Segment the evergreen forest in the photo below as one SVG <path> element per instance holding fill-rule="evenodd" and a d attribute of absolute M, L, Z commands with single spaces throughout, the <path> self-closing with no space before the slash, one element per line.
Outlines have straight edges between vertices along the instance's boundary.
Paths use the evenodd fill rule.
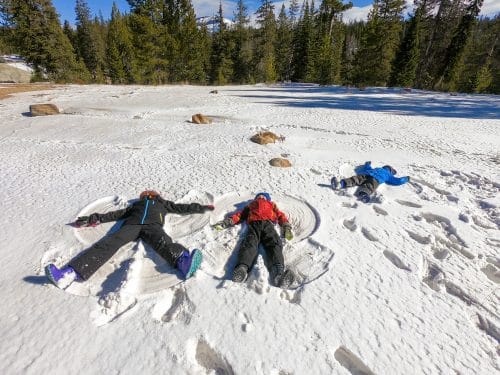
<path fill-rule="evenodd" d="M 483 0 L 415 0 L 410 14 L 403 0 L 375 0 L 367 21 L 346 23 L 342 14 L 353 5 L 339 0 L 293 0 L 277 9 L 271 0 L 261 0 L 255 14 L 250 14 L 244 0 L 238 0 L 230 25 L 225 22 L 221 2 L 215 16 L 216 27 L 210 28 L 198 21 L 191 0 L 128 0 L 130 10 L 123 14 L 114 3 L 111 15 L 93 16 L 86 0 L 76 0 L 76 23 L 62 22 L 51 0 L 0 0 L 0 54 L 19 54 L 34 68 L 33 81 L 48 81 L 74 83 L 151 84 L 185 83 L 203 85 L 243 84 L 285 82 L 306 82 L 324 85 L 380 86 L 474 93 L 500 93 L 500 16 L 489 18 L 479 17 Z M 256 20 L 251 24 L 250 15 Z"/>

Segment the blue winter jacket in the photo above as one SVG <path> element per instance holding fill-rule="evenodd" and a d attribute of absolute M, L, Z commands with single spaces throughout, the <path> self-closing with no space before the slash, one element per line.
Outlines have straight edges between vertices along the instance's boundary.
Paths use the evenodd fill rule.
<path fill-rule="evenodd" d="M 390 171 L 385 168 L 371 168 L 371 162 L 367 161 L 363 166 L 356 168 L 356 174 L 361 175 L 361 174 L 373 176 L 380 184 L 385 183 L 396 186 L 401 185 L 408 182 L 410 180 L 407 176 L 399 178 L 394 176 Z"/>

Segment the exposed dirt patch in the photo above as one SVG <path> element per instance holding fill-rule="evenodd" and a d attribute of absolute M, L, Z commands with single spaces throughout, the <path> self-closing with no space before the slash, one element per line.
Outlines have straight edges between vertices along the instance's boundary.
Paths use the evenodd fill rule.
<path fill-rule="evenodd" d="M 48 90 L 53 89 L 59 87 L 59 86 L 52 84 L 0 84 L 0 100 L 4 99 L 11 96 L 12 94 L 24 92 L 35 91 Z"/>

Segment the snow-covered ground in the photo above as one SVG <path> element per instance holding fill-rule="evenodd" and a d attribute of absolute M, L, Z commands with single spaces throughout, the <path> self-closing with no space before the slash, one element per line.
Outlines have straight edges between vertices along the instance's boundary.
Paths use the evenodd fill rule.
<path fill-rule="evenodd" d="M 500 98 L 493 96 L 473 96 L 381 89 L 359 90 L 305 85 L 277 86 L 219 86 L 219 94 L 208 94 L 212 87 L 67 86 L 51 91 L 19 94 L 0 102 L 1 213 L 0 226 L 2 270 L 0 274 L 0 374 L 273 374 L 491 374 L 500 372 L 500 194 Z M 53 261 L 61 265 L 114 228 L 113 224 L 77 230 L 65 224 L 80 214 L 121 208 L 145 189 L 158 189 L 166 199 L 183 202 L 214 202 L 216 210 L 209 214 L 170 218 L 165 228 L 177 242 L 203 251 L 205 261 L 195 277 L 184 282 L 151 250 L 138 243 L 127 245 L 87 283 L 74 284 L 65 292 L 47 283 L 42 266 Z M 246 284 L 235 284 L 228 280 L 244 225 L 216 233 L 210 226 L 260 191 L 268 191 L 294 225 L 295 239 L 285 245 L 285 260 L 300 273 L 303 282 L 297 289 L 284 291 L 270 285 L 268 272 L 261 255 Z M 328 188 L 331 175 L 351 176 L 355 166 L 371 159 L 374 166 L 390 164 L 402 175 L 411 175 L 411 183 L 399 187 L 381 186 L 374 203 L 358 203 L 350 189 L 345 195 Z M 64 113 L 56 116 L 27 117 L 28 105 L 36 103 L 55 103 Z M 284 142 L 263 146 L 248 141 L 258 130 L 268 130 L 285 137 Z M 195 112 L 215 116 L 213 125 L 195 125 L 189 121 Z M 269 159 L 286 156 L 294 166 L 282 169 L 269 166 Z"/>
<path fill-rule="evenodd" d="M 19 56 L 15 55 L 0 55 L 0 61 L 2 60 L 8 65 L 21 70 L 31 73 L 33 72 L 33 68 L 27 64 L 24 60 L 24 59 Z"/>

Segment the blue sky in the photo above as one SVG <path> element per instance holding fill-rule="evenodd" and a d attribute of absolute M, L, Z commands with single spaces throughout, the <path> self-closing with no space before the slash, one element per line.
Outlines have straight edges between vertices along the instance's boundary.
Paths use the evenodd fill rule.
<path fill-rule="evenodd" d="M 75 16 L 75 0 L 53 0 L 53 3 L 60 15 L 61 21 L 67 20 L 74 24 Z M 206 16 L 215 14 L 218 10 L 219 0 L 192 0 L 197 16 Z M 106 20 L 110 17 L 113 0 L 86 0 L 93 14 L 97 15 L 101 11 Z M 237 1 L 223 0 L 223 7 L 226 18 L 231 18 Z M 249 13 L 254 11 L 260 4 L 261 0 L 246 0 L 245 3 L 249 9 Z M 121 11 L 128 12 L 129 6 L 126 0 L 114 0 Z M 353 0 L 353 4 L 358 7 L 364 7 L 371 4 L 373 0 Z M 283 0 L 275 1 L 276 9 L 280 9 Z M 317 6 L 322 0 L 316 0 Z M 289 1 L 285 1 L 286 6 Z M 303 2 L 299 0 L 299 4 Z M 343 1 L 347 2 L 348 0 Z"/>
<path fill-rule="evenodd" d="M 352 0 L 354 7 L 343 15 L 345 20 L 360 19 L 365 19 L 371 7 L 372 0 Z M 53 0 L 53 3 L 60 15 L 61 21 L 67 20 L 74 25 L 75 19 L 75 0 Z M 218 10 L 219 0 L 191 0 L 193 4 L 197 16 L 210 16 L 215 14 Z M 87 0 L 93 14 L 97 16 L 100 10 L 106 20 L 110 17 L 113 0 Z M 500 0 L 484 0 L 481 14 L 491 16 L 500 12 Z M 225 17 L 232 19 L 237 0 L 222 0 L 224 13 Z M 250 15 L 256 10 L 262 0 L 245 0 L 245 3 L 249 10 Z M 115 0 L 121 11 L 129 12 L 129 6 L 126 0 Z M 278 12 L 283 1 L 288 8 L 288 0 L 273 1 Z M 413 4 L 413 0 L 406 0 L 408 5 Z M 316 5 L 319 6 L 321 0 L 315 0 Z M 303 0 L 299 0 L 300 5 Z"/>

